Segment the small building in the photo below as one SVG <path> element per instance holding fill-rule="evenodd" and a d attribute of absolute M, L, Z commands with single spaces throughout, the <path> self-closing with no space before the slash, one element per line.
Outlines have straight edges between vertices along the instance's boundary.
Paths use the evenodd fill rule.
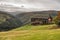
<path fill-rule="evenodd" d="M 51 24 L 52 22 L 52 17 L 50 15 L 44 14 L 46 15 L 38 15 L 31 18 L 31 24 L 34 25 L 40 25 L 47 24 Z"/>

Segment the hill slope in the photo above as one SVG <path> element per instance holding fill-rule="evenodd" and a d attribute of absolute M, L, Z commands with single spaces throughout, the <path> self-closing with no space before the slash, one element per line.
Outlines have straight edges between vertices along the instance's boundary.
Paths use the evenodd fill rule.
<path fill-rule="evenodd" d="M 7 13 L 7 12 L 0 11 L 0 31 L 10 30 L 10 29 L 18 27 L 22 25 L 21 21 L 17 19 L 17 18 L 12 15 Z"/>
<path fill-rule="evenodd" d="M 36 28 L 34 29 L 29 30 L 28 26 L 29 27 L 27 24 L 24 28 L 25 28 L 26 27 L 28 29 L 20 30 L 23 29 L 23 28 L 19 29 L 21 28 L 18 28 L 14 30 L 6 32 L 0 32 L 0 40 L 60 40 L 60 29 L 52 29 L 54 30 L 45 29 L 48 27 L 51 27 L 55 25 L 45 25 L 33 26 L 30 25 L 31 28 Z M 38 27 L 38 28 L 37 29 L 37 27 Z M 41 28 L 42 28 L 42 29 L 41 30 Z M 47 27 L 46 27 L 46 26 L 47 26 Z"/>
<path fill-rule="evenodd" d="M 32 18 L 37 16 L 37 18 L 39 14 L 41 17 L 41 13 L 44 17 L 46 15 L 47 16 L 52 15 L 50 16 L 55 17 L 57 15 L 57 11 L 37 11 L 35 12 L 27 12 L 21 13 L 16 15 L 17 18 L 20 19 L 23 24 L 26 24 L 31 22 L 31 18 Z"/>

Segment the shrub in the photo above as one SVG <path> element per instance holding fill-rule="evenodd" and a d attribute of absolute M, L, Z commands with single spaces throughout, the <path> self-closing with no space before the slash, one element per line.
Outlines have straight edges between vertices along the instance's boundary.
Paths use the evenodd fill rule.
<path fill-rule="evenodd" d="M 60 27 L 60 18 L 59 20 L 57 16 L 53 19 L 55 24 L 59 27 Z"/>

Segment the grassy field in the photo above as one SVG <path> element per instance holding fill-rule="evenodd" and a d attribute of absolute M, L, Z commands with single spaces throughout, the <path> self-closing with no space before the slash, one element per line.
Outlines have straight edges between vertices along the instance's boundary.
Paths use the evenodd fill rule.
<path fill-rule="evenodd" d="M 17 31 L 24 30 L 48 30 L 54 26 L 57 26 L 54 24 L 50 25 L 25 25 L 19 28 L 14 29 L 13 31 Z"/>
<path fill-rule="evenodd" d="M 60 40 L 60 29 L 49 29 L 51 28 L 56 25 L 53 25 L 55 24 L 51 25 L 37 25 L 39 26 L 26 25 L 19 28 L 14 29 L 10 31 L 2 32 L 0 32 L 0 40 Z"/>

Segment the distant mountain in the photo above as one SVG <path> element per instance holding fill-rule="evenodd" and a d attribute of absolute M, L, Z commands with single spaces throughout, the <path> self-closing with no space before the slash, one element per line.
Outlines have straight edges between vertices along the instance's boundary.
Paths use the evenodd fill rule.
<path fill-rule="evenodd" d="M 42 17 L 42 16 L 45 17 L 43 16 L 47 16 L 51 15 L 53 17 L 57 16 L 57 11 L 53 10 L 49 10 L 47 11 L 39 11 L 27 12 L 21 13 L 16 15 L 17 18 L 21 20 L 20 21 L 24 24 L 30 23 L 31 22 L 31 18 L 36 17 L 38 17 L 38 15 Z"/>
<path fill-rule="evenodd" d="M 9 14 L 6 12 L 0 11 L 0 31 L 4 31 L 8 30 L 19 27 L 22 25 L 22 22 L 14 16 L 10 14 Z"/>

